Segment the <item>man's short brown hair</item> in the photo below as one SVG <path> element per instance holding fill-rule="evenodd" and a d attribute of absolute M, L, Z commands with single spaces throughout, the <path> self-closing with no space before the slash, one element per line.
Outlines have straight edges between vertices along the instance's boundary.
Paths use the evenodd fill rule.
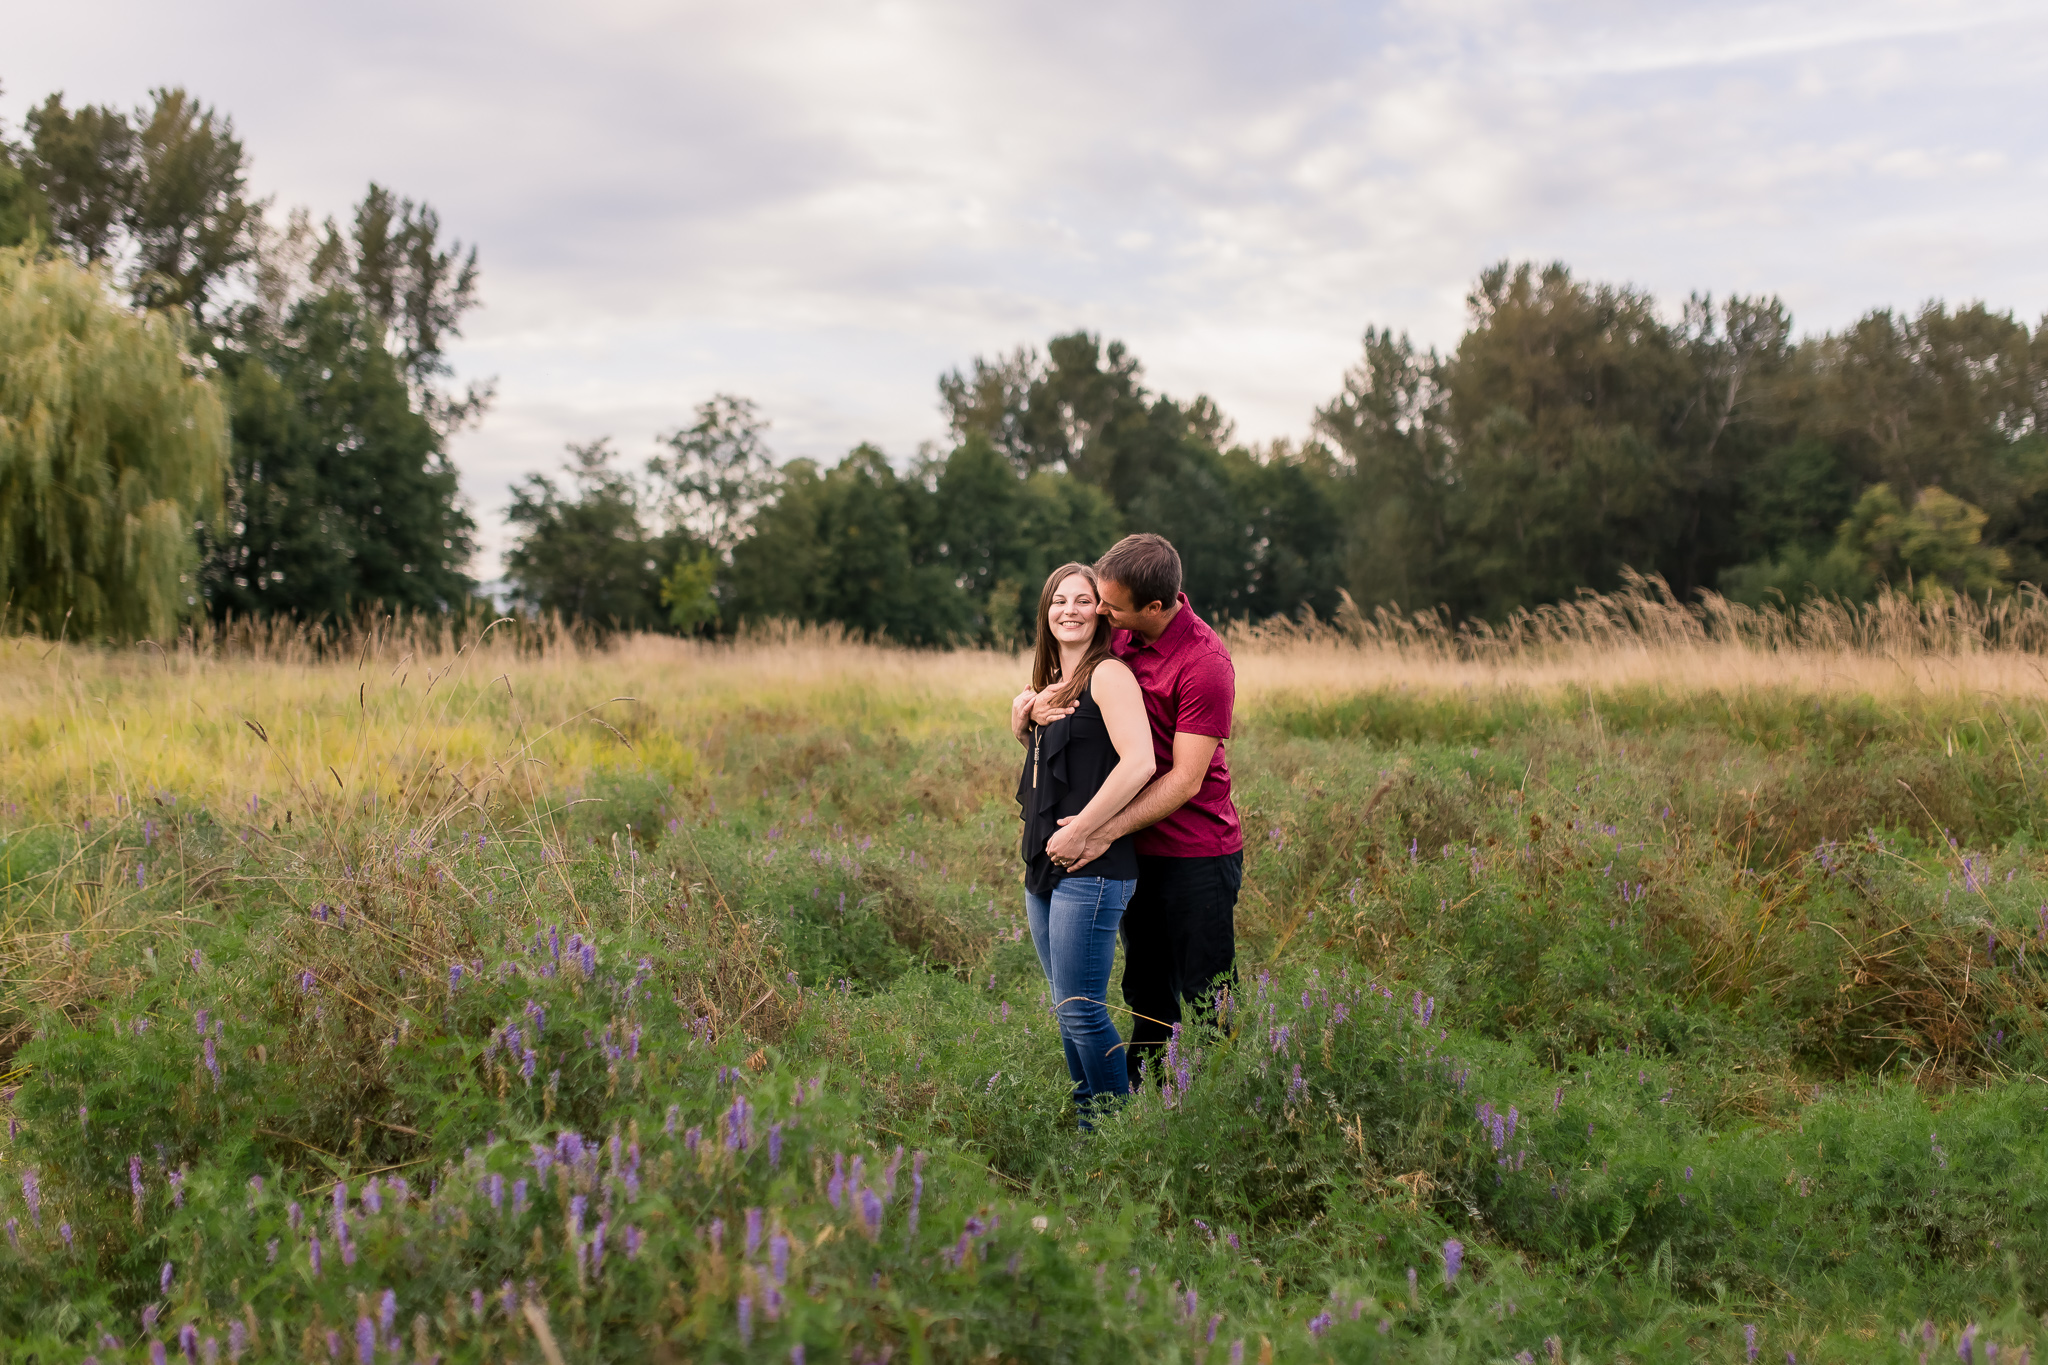
<path fill-rule="evenodd" d="M 1154 533 L 1137 533 L 1125 537 L 1109 549 L 1097 562 L 1095 567 L 1098 578 L 1119 583 L 1130 593 L 1132 608 L 1141 611 L 1155 601 L 1170 609 L 1177 601 L 1182 583 L 1182 564 L 1177 552 L 1168 540 Z"/>

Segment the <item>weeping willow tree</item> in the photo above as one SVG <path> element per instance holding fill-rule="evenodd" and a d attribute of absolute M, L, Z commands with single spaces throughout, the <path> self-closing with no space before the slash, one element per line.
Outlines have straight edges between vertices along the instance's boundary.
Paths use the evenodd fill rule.
<path fill-rule="evenodd" d="M 223 409 L 214 388 L 186 358 L 183 320 L 169 313 L 136 314 L 113 301 L 101 274 L 21 248 L 0 250 L 0 597 L 7 623 L 55 636 L 125 640 L 165 635 L 198 607 L 196 520 L 218 517 L 228 445 Z"/>

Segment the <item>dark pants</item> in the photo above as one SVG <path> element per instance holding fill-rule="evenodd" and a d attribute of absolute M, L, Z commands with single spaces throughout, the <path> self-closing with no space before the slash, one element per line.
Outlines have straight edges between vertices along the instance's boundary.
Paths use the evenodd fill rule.
<path fill-rule="evenodd" d="M 1129 1037 L 1130 1073 L 1135 1086 L 1140 1064 L 1159 1052 L 1171 1035 L 1171 1026 L 1183 1018 L 1183 1002 L 1197 1019 L 1211 1017 L 1213 991 L 1234 983 L 1234 911 L 1242 879 L 1243 855 L 1239 852 L 1211 857 L 1140 856 L 1136 891 L 1123 914 L 1121 929 L 1126 957 L 1122 993 L 1134 1016 Z"/>

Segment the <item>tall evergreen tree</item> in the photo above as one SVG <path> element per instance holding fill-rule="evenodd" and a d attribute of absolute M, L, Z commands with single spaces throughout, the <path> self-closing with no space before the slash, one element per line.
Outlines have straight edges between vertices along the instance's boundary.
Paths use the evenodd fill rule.
<path fill-rule="evenodd" d="M 308 619 L 345 617 L 364 607 L 437 611 L 463 602 L 473 586 L 463 569 L 473 551 L 473 522 L 458 502 L 456 473 L 437 427 L 417 408 L 400 362 L 383 347 L 384 327 L 347 293 L 336 291 L 299 302 L 281 334 L 224 361 L 235 398 L 230 516 L 209 539 L 208 598 L 215 615 L 288 614 Z"/>

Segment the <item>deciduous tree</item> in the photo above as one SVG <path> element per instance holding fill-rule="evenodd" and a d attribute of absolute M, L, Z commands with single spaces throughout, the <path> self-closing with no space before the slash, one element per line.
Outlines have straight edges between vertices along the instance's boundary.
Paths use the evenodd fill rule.
<path fill-rule="evenodd" d="M 227 443 L 222 405 L 214 387 L 186 357 L 184 325 L 175 314 L 135 314 L 112 300 L 106 275 L 59 258 L 39 259 L 27 248 L 0 249 L 0 600 L 13 620 L 76 638 L 162 638 L 199 607 L 193 521 L 218 515 Z"/>

